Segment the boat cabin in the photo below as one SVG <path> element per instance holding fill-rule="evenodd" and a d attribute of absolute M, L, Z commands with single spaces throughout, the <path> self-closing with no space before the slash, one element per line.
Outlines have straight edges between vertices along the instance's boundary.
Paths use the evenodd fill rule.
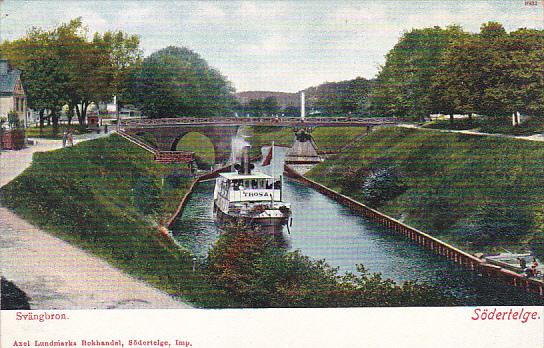
<path fill-rule="evenodd" d="M 227 173 L 221 173 L 216 181 L 215 200 L 219 196 L 229 202 L 236 202 L 277 201 L 281 201 L 281 180 L 272 177 L 266 174 L 255 172 L 251 174 Z"/>

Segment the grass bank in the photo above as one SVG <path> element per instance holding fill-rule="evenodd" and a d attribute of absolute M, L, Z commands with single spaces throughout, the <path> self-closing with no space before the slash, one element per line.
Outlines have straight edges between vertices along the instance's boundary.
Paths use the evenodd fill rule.
<path fill-rule="evenodd" d="M 215 164 L 215 155 L 213 145 L 210 139 L 204 135 L 200 133 L 196 132 L 191 132 L 182 137 L 177 145 L 176 150 L 181 151 L 190 151 L 195 153 L 199 167 L 202 168 L 209 169 L 211 165 Z"/>
<path fill-rule="evenodd" d="M 473 252 L 478 252 L 531 249 L 544 258 L 544 188 L 542 184 L 544 169 L 544 148 L 541 143 L 512 139 L 468 135 L 391 127 L 380 129 L 354 143 L 339 154 L 320 164 L 307 174 L 310 178 L 450 243 Z"/>
<path fill-rule="evenodd" d="M 220 291 L 215 290 L 208 282 L 206 276 L 199 272 L 192 272 L 192 257 L 190 253 L 179 249 L 157 232 L 157 222 L 172 213 L 193 179 L 183 170 L 171 165 L 165 166 L 154 162 L 151 154 L 115 135 L 109 137 L 81 143 L 75 146 L 55 151 L 35 154 L 32 165 L 18 177 L 0 190 L 2 204 L 14 210 L 25 219 L 42 228 L 105 259 L 121 269 L 173 295 L 178 295 L 198 306 L 211 307 L 227 307 L 235 305 Z"/>
<path fill-rule="evenodd" d="M 359 136 L 366 133 L 366 127 L 318 127 L 313 130 L 312 135 L 320 151 L 327 153 L 338 152 L 344 146 Z M 276 145 L 287 146 L 292 146 L 294 137 L 292 128 L 272 127 L 252 127 L 250 131 L 251 137 L 249 140 L 252 145 L 254 151 L 258 151 L 263 145 L 267 145 L 274 141 Z"/>
<path fill-rule="evenodd" d="M 541 117 L 536 117 L 529 119 L 518 126 L 512 126 L 511 119 L 507 117 L 499 119 L 479 116 L 471 119 L 466 118 L 453 120 L 453 122 L 448 119 L 437 120 L 424 124 L 423 128 L 437 129 L 466 130 L 473 130 L 488 133 L 515 135 L 532 135 L 544 132 L 544 121 Z"/>

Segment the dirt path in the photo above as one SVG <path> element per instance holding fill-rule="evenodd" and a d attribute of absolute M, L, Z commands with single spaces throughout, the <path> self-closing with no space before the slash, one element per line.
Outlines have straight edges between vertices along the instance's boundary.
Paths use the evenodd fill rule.
<path fill-rule="evenodd" d="M 103 260 L 84 251 L 31 225 L 7 209 L 0 206 L 0 273 L 27 294 L 32 309 L 99 309 L 122 308 L 192 308 L 188 304 L 181 302 L 143 282 L 133 278 L 113 267 Z M 20 151 L 5 151 L 0 154 L 0 187 L 9 182 L 31 164 L 32 154 L 38 151 L 47 151 L 62 147 L 59 140 L 39 140 L 38 145 L 29 147 Z"/>
<path fill-rule="evenodd" d="M 458 133 L 471 135 L 496 137 L 503 138 L 519 139 L 523 140 L 544 142 L 544 134 L 536 134 L 528 136 L 519 136 L 506 134 L 492 133 L 487 133 L 478 131 L 470 130 L 456 130 L 442 129 L 424 128 L 420 126 L 413 124 L 398 124 L 399 127 L 420 129 L 440 132 L 447 133 Z"/>

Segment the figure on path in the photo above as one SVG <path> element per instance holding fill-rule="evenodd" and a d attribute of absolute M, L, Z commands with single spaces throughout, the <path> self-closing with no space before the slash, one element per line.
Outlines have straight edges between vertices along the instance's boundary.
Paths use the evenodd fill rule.
<path fill-rule="evenodd" d="M 73 146 L 73 138 L 72 129 L 69 129 L 67 133 L 67 142 L 69 146 Z"/>

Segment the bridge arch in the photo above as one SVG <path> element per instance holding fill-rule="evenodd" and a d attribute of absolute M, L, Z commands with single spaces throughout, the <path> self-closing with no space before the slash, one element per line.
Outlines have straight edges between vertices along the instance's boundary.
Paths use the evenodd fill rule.
<path fill-rule="evenodd" d="M 172 143 L 171 151 L 190 151 L 195 153 L 201 164 L 206 165 L 208 170 L 210 165 L 214 164 L 216 155 L 214 145 L 211 139 L 205 134 L 197 130 L 191 130 L 180 133 L 178 137 Z"/>
<path fill-rule="evenodd" d="M 142 127 L 126 127 L 125 131 L 130 134 L 134 135 L 138 134 L 155 141 L 157 149 L 163 151 L 175 151 L 180 140 L 189 133 L 194 132 L 202 134 L 210 140 L 213 145 L 215 157 L 215 164 L 221 164 L 225 163 L 230 159 L 231 145 L 231 140 L 237 133 L 239 125 L 200 125 L 196 126 L 190 125 L 170 125 L 168 126 Z M 188 149 L 190 152 L 195 150 Z"/>

